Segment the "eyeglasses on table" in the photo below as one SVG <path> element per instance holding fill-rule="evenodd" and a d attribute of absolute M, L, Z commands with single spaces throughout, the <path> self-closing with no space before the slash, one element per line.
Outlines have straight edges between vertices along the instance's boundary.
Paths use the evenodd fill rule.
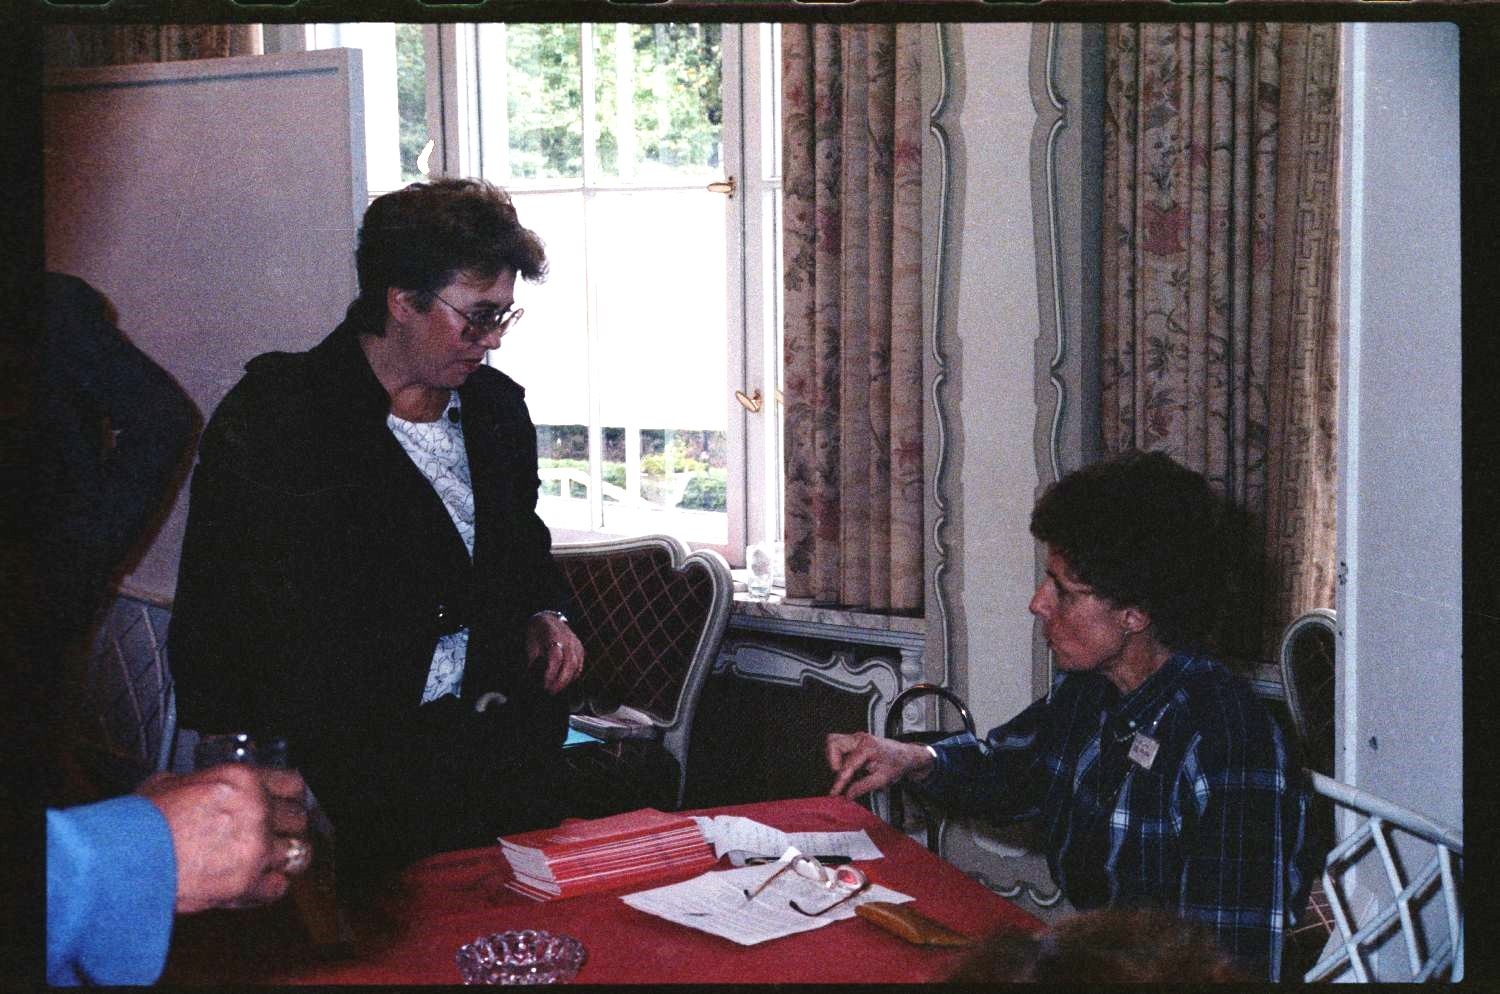
<path fill-rule="evenodd" d="M 845 903 L 867 890 L 872 884 L 863 871 L 851 865 L 827 866 L 812 857 L 800 854 L 784 862 L 753 888 L 745 888 L 743 892 L 747 901 L 753 900 L 768 888 L 771 883 L 790 870 L 798 877 L 811 882 L 837 896 L 832 902 L 816 910 L 807 910 L 794 899 L 787 901 L 791 909 L 809 917 L 819 916 Z"/>

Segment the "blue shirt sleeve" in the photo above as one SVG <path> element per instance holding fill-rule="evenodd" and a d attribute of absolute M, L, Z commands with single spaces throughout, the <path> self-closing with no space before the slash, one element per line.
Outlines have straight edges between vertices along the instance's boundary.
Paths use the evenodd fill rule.
<path fill-rule="evenodd" d="M 160 810 L 146 798 L 130 795 L 93 804 L 46 812 L 47 937 L 47 982 L 55 987 L 83 984 L 138 985 L 154 983 L 164 967 L 173 921 L 177 870 L 170 829 Z"/>

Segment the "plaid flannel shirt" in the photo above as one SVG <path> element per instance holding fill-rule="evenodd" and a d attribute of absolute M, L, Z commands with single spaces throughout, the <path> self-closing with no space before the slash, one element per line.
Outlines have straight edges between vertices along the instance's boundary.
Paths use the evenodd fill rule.
<path fill-rule="evenodd" d="M 1098 674 L 1064 674 L 1051 693 L 979 740 L 966 733 L 936 743 L 937 762 L 928 778 L 910 786 L 942 808 L 1008 822 L 1041 818 L 1050 872 L 1073 906 L 1081 910 L 1108 905 L 1155 904 L 1212 927 L 1226 950 L 1273 980 L 1278 978 L 1284 936 L 1304 906 L 1317 859 L 1305 840 L 1308 795 L 1295 757 L 1275 720 L 1243 681 L 1212 660 L 1178 654 L 1127 696 Z M 1157 744 L 1147 767 L 1130 757 L 1132 743 L 1139 732 Z"/>

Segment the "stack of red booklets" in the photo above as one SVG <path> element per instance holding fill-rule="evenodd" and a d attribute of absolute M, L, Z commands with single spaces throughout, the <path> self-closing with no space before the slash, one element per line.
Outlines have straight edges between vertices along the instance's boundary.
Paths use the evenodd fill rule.
<path fill-rule="evenodd" d="M 600 819 L 566 821 L 555 828 L 537 830 L 500 839 L 501 848 L 514 876 L 506 885 L 514 891 L 540 901 L 638 884 L 681 871 L 708 869 L 717 859 L 692 818 L 648 808 Z"/>

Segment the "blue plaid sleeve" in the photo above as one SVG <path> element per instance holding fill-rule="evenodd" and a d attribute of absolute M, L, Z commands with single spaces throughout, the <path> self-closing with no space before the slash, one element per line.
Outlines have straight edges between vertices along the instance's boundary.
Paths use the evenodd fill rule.
<path fill-rule="evenodd" d="M 1056 766 L 1057 718 L 1052 700 L 1041 698 L 1004 724 L 990 730 L 983 740 L 964 732 L 934 744 L 937 760 L 927 779 L 911 785 L 917 793 L 949 812 L 983 815 L 1001 821 L 1023 820 L 1038 815 L 1048 772 Z"/>

